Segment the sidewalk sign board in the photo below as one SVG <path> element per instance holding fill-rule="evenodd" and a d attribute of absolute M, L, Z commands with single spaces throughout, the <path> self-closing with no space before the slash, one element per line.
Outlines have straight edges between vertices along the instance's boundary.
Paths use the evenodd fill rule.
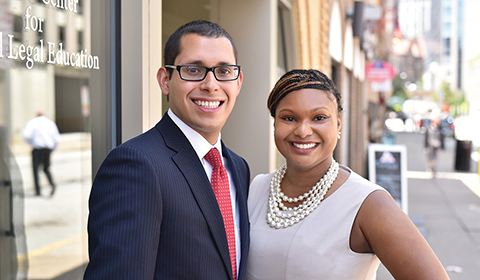
<path fill-rule="evenodd" d="M 406 149 L 405 145 L 370 144 L 368 149 L 369 157 L 368 155 L 369 163 L 369 180 L 374 183 L 378 184 L 389 192 L 404 212 L 408 214 L 408 192 L 406 174 Z"/>

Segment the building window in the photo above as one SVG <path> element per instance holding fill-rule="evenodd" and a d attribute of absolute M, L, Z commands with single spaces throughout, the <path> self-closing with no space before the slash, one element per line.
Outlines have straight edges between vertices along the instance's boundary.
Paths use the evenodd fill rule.
<path fill-rule="evenodd" d="M 294 44 L 295 40 L 294 40 L 292 12 L 291 5 L 289 1 L 279 1 L 278 10 L 278 26 L 277 30 L 278 34 L 277 49 L 277 72 L 278 78 L 286 72 L 295 67 L 295 61 L 294 57 L 295 55 Z"/>
<path fill-rule="evenodd" d="M 83 50 L 84 48 L 84 32 L 82 31 L 78 31 L 78 36 L 77 40 L 78 46 L 78 50 L 79 52 Z"/>
<path fill-rule="evenodd" d="M 447 57 L 451 56 L 450 55 L 450 49 L 451 43 L 449 42 L 451 42 L 450 38 L 444 38 L 443 41 L 443 55 Z"/>
<path fill-rule="evenodd" d="M 282 9 L 279 6 L 278 11 L 278 42 L 277 61 L 279 70 L 284 73 L 278 73 L 281 74 L 285 73 L 288 68 L 286 49 L 285 35 L 284 26 L 284 18 Z"/>
<path fill-rule="evenodd" d="M 77 7 L 78 14 L 83 14 L 83 0 L 78 0 Z"/>
<path fill-rule="evenodd" d="M 451 22 L 444 22 L 443 31 L 444 29 L 444 34 L 451 34 Z"/>
<path fill-rule="evenodd" d="M 19 16 L 15 15 L 14 18 L 13 31 L 14 41 L 18 42 L 22 42 L 23 40 L 23 31 L 22 33 L 23 25 L 23 20 L 21 16 Z"/>
<path fill-rule="evenodd" d="M 463 49 L 459 48 L 458 53 L 459 56 L 457 70 L 457 88 L 460 89 L 462 88 L 462 54 L 462 50 Z"/>
<path fill-rule="evenodd" d="M 46 28 L 47 25 L 44 23 L 42 26 L 43 32 L 36 32 L 37 34 L 38 44 L 40 44 L 40 40 L 44 40 L 44 44 L 46 44 L 45 40 Z"/>
<path fill-rule="evenodd" d="M 58 41 L 60 45 L 60 42 L 63 46 L 63 49 L 66 49 L 66 45 L 65 44 L 66 38 L 65 27 L 61 26 L 59 26 L 58 29 Z"/>

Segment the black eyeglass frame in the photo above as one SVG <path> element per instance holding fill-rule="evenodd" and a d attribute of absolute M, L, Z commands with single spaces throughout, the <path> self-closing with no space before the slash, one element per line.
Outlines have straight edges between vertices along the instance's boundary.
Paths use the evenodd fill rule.
<path fill-rule="evenodd" d="M 203 81 L 206 77 L 209 71 L 211 71 L 217 81 L 233 81 L 238 79 L 240 75 L 241 67 L 240 65 L 221 65 L 213 67 L 209 67 L 198 65 L 188 64 L 190 65 L 165 65 L 166 68 L 175 69 L 177 70 L 181 79 L 187 81 Z M 182 67 L 187 67 L 189 66 L 200 67 L 206 69 L 206 71 L 203 78 L 199 79 L 186 79 L 181 75 L 181 71 L 180 71 Z M 238 72 L 235 78 L 231 79 L 222 80 L 218 79 L 214 70 L 217 68 L 225 67 L 227 66 L 231 66 L 236 67 L 238 68 Z"/>

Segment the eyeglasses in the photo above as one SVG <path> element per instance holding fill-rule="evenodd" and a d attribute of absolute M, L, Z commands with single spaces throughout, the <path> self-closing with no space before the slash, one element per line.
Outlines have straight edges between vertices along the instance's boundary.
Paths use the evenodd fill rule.
<path fill-rule="evenodd" d="M 240 65 L 222 65 L 214 67 L 208 67 L 197 65 L 165 65 L 166 68 L 176 69 L 179 73 L 180 79 L 188 81 L 200 81 L 204 80 L 209 71 L 212 71 L 217 81 L 232 81 L 238 79 L 240 71 Z"/>

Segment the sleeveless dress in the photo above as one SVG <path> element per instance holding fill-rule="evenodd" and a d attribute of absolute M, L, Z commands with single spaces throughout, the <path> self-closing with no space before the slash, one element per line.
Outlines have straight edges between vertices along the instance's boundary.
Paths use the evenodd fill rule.
<path fill-rule="evenodd" d="M 274 173 L 257 175 L 251 183 L 248 203 L 251 227 L 250 236 L 250 245 L 246 280 L 275 279 L 331 279 L 335 280 L 370 279 L 376 279 L 376 272 L 380 262 L 376 255 L 371 253 L 356 253 L 349 248 L 350 233 L 357 213 L 364 200 L 372 191 L 384 189 L 363 178 L 343 165 L 339 167 L 349 171 L 350 175 L 344 184 L 322 202 L 318 206 L 311 214 L 298 223 L 287 228 L 276 229 L 271 227 L 266 220 L 270 181 Z"/>

